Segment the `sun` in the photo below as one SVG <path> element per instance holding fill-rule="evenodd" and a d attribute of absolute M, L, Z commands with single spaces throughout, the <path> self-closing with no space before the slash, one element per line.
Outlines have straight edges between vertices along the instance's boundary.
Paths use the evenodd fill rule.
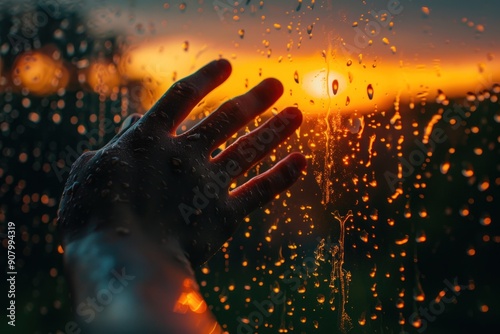
<path fill-rule="evenodd" d="M 332 97 L 336 95 L 341 94 L 346 88 L 346 78 L 342 75 L 334 71 L 325 68 L 310 72 L 304 75 L 302 86 L 303 89 L 309 96 L 317 98 L 325 98 Z"/>

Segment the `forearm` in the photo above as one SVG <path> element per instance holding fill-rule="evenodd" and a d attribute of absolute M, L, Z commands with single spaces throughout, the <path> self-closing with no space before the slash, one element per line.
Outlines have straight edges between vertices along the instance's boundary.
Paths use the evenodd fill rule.
<path fill-rule="evenodd" d="M 221 331 L 200 294 L 191 268 L 178 244 L 174 241 L 170 241 L 161 246 L 149 244 L 137 231 L 131 232 L 115 230 L 94 232 L 83 238 L 71 242 L 65 248 L 65 264 L 72 289 L 77 319 L 85 333 L 220 333 Z"/>

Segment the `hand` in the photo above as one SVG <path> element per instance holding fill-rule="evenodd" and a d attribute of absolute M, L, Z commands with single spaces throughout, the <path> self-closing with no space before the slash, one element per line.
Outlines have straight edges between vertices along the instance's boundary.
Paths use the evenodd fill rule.
<path fill-rule="evenodd" d="M 164 244 L 173 238 L 177 239 L 193 266 L 201 264 L 214 254 L 234 232 L 243 218 L 253 210 L 265 204 L 296 181 L 307 164 L 303 155 L 294 152 L 269 170 L 229 192 L 230 183 L 243 174 L 298 128 L 302 120 L 301 112 L 295 108 L 287 108 L 252 132 L 242 137 L 214 157 L 212 153 L 242 127 L 273 105 L 283 92 L 282 84 L 276 79 L 266 79 L 247 93 L 226 102 L 200 123 L 184 133 L 176 135 L 177 128 L 194 107 L 211 91 L 227 79 L 232 69 L 226 60 L 218 60 L 207 65 L 192 75 L 174 84 L 143 118 L 138 117 L 122 130 L 104 147 L 99 150 L 85 153 L 74 163 L 62 197 L 59 218 L 65 245 L 96 230 L 114 229 L 117 234 L 145 233 L 152 242 Z"/>

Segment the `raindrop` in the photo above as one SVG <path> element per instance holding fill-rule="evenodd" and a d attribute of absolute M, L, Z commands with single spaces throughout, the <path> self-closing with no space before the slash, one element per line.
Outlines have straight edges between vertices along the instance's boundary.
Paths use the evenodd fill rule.
<path fill-rule="evenodd" d="M 364 229 L 360 234 L 360 238 L 363 242 L 367 243 L 368 241 L 368 234 Z"/>
<path fill-rule="evenodd" d="M 294 74 L 294 79 L 296 83 L 299 83 L 299 75 L 297 71 L 295 71 Z"/>
<path fill-rule="evenodd" d="M 417 316 L 413 318 L 411 325 L 416 328 L 420 328 L 422 325 L 422 321 L 418 315 Z"/>
<path fill-rule="evenodd" d="M 472 102 L 476 100 L 476 95 L 474 93 L 470 92 L 468 92 L 466 96 L 467 101 Z"/>
<path fill-rule="evenodd" d="M 302 4 L 302 0 L 299 0 L 298 3 L 298 5 L 296 9 L 297 12 L 300 11 Z"/>
<path fill-rule="evenodd" d="M 480 218 L 480 224 L 484 226 L 487 226 L 491 224 L 491 217 L 488 215 L 486 215 Z"/>
<path fill-rule="evenodd" d="M 500 93 L 500 84 L 496 83 L 495 83 L 492 88 L 493 92 L 497 94 Z"/>
<path fill-rule="evenodd" d="M 307 28 L 307 32 L 310 36 L 312 33 L 312 31 L 314 26 L 313 25 L 309 25 Z"/>
<path fill-rule="evenodd" d="M 243 29 L 239 29 L 238 31 L 238 35 L 239 35 L 241 39 L 243 39 L 245 34 L 245 30 Z"/>
<path fill-rule="evenodd" d="M 339 85 L 338 81 L 339 80 L 335 79 L 332 84 L 332 86 L 333 94 L 336 95 L 338 91 Z"/>
<path fill-rule="evenodd" d="M 422 231 L 417 232 L 417 234 L 415 239 L 417 243 L 422 243 L 426 241 L 426 236 L 425 231 L 422 230 Z"/>
<path fill-rule="evenodd" d="M 488 189 L 490 185 L 488 179 L 486 179 L 482 180 L 478 185 L 478 189 L 481 191 L 484 191 Z"/>
<path fill-rule="evenodd" d="M 355 117 L 356 118 L 349 119 L 349 130 L 352 134 L 356 134 L 359 133 L 360 130 L 362 125 L 362 121 L 359 118 Z M 364 201 L 364 198 L 363 199 Z"/>
<path fill-rule="evenodd" d="M 348 60 L 346 65 L 349 66 L 353 65 L 352 64 L 352 60 L 350 59 Z"/>
<path fill-rule="evenodd" d="M 445 162 L 440 165 L 440 170 L 442 174 L 447 174 L 447 171 L 448 173 L 450 167 L 450 163 L 449 162 Z"/>
<path fill-rule="evenodd" d="M 349 96 L 347 96 L 345 105 L 348 106 L 350 104 L 350 100 Z"/>
<path fill-rule="evenodd" d="M 462 170 L 462 175 L 466 177 L 472 177 L 474 175 L 474 171 L 471 165 L 469 165 L 465 167 Z"/>
<path fill-rule="evenodd" d="M 425 294 L 420 283 L 417 283 L 417 287 L 414 290 L 414 292 L 413 297 L 415 301 L 422 302 L 425 300 Z"/>
<path fill-rule="evenodd" d="M 359 319 L 358 318 L 358 323 L 362 326 L 364 326 L 366 323 L 366 313 L 364 312 L 362 312 Z"/>
<path fill-rule="evenodd" d="M 436 99 L 436 103 L 442 104 L 440 103 L 442 103 L 446 100 L 446 96 L 443 92 L 442 90 L 438 89 L 438 95 Z"/>
<path fill-rule="evenodd" d="M 398 239 L 395 241 L 396 245 L 402 245 L 407 243 L 409 238 L 408 235 L 406 235 L 402 238 Z"/>
<path fill-rule="evenodd" d="M 370 100 L 374 99 L 373 98 L 374 92 L 374 90 L 371 84 L 370 83 L 367 87 L 367 93 Z"/>
<path fill-rule="evenodd" d="M 404 300 L 402 298 L 398 298 L 398 300 L 396 302 L 396 308 L 400 309 L 404 308 Z"/>

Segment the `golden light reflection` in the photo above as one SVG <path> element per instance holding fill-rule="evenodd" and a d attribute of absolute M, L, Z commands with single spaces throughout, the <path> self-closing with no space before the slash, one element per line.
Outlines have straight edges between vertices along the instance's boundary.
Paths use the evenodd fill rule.
<path fill-rule="evenodd" d="M 186 291 L 182 292 L 176 303 L 174 307 L 174 312 L 184 314 L 190 311 L 196 313 L 200 314 L 206 312 L 207 306 L 203 298 L 198 291 L 193 288 L 197 285 L 193 280 L 186 278 L 183 282 L 183 287 Z"/>
<path fill-rule="evenodd" d="M 29 90 L 30 93 L 41 96 L 53 94 L 59 90 L 66 88 L 69 82 L 69 72 L 59 59 L 56 52 L 52 57 L 42 52 L 27 52 L 19 56 L 16 60 L 13 73 L 13 81 L 15 85 Z"/>
<path fill-rule="evenodd" d="M 107 96 L 111 95 L 111 93 L 118 90 L 120 86 L 121 82 L 121 76 L 117 69 L 116 65 L 109 61 L 98 61 L 91 64 L 86 73 L 87 77 L 86 79 L 88 84 L 94 92 Z"/>

